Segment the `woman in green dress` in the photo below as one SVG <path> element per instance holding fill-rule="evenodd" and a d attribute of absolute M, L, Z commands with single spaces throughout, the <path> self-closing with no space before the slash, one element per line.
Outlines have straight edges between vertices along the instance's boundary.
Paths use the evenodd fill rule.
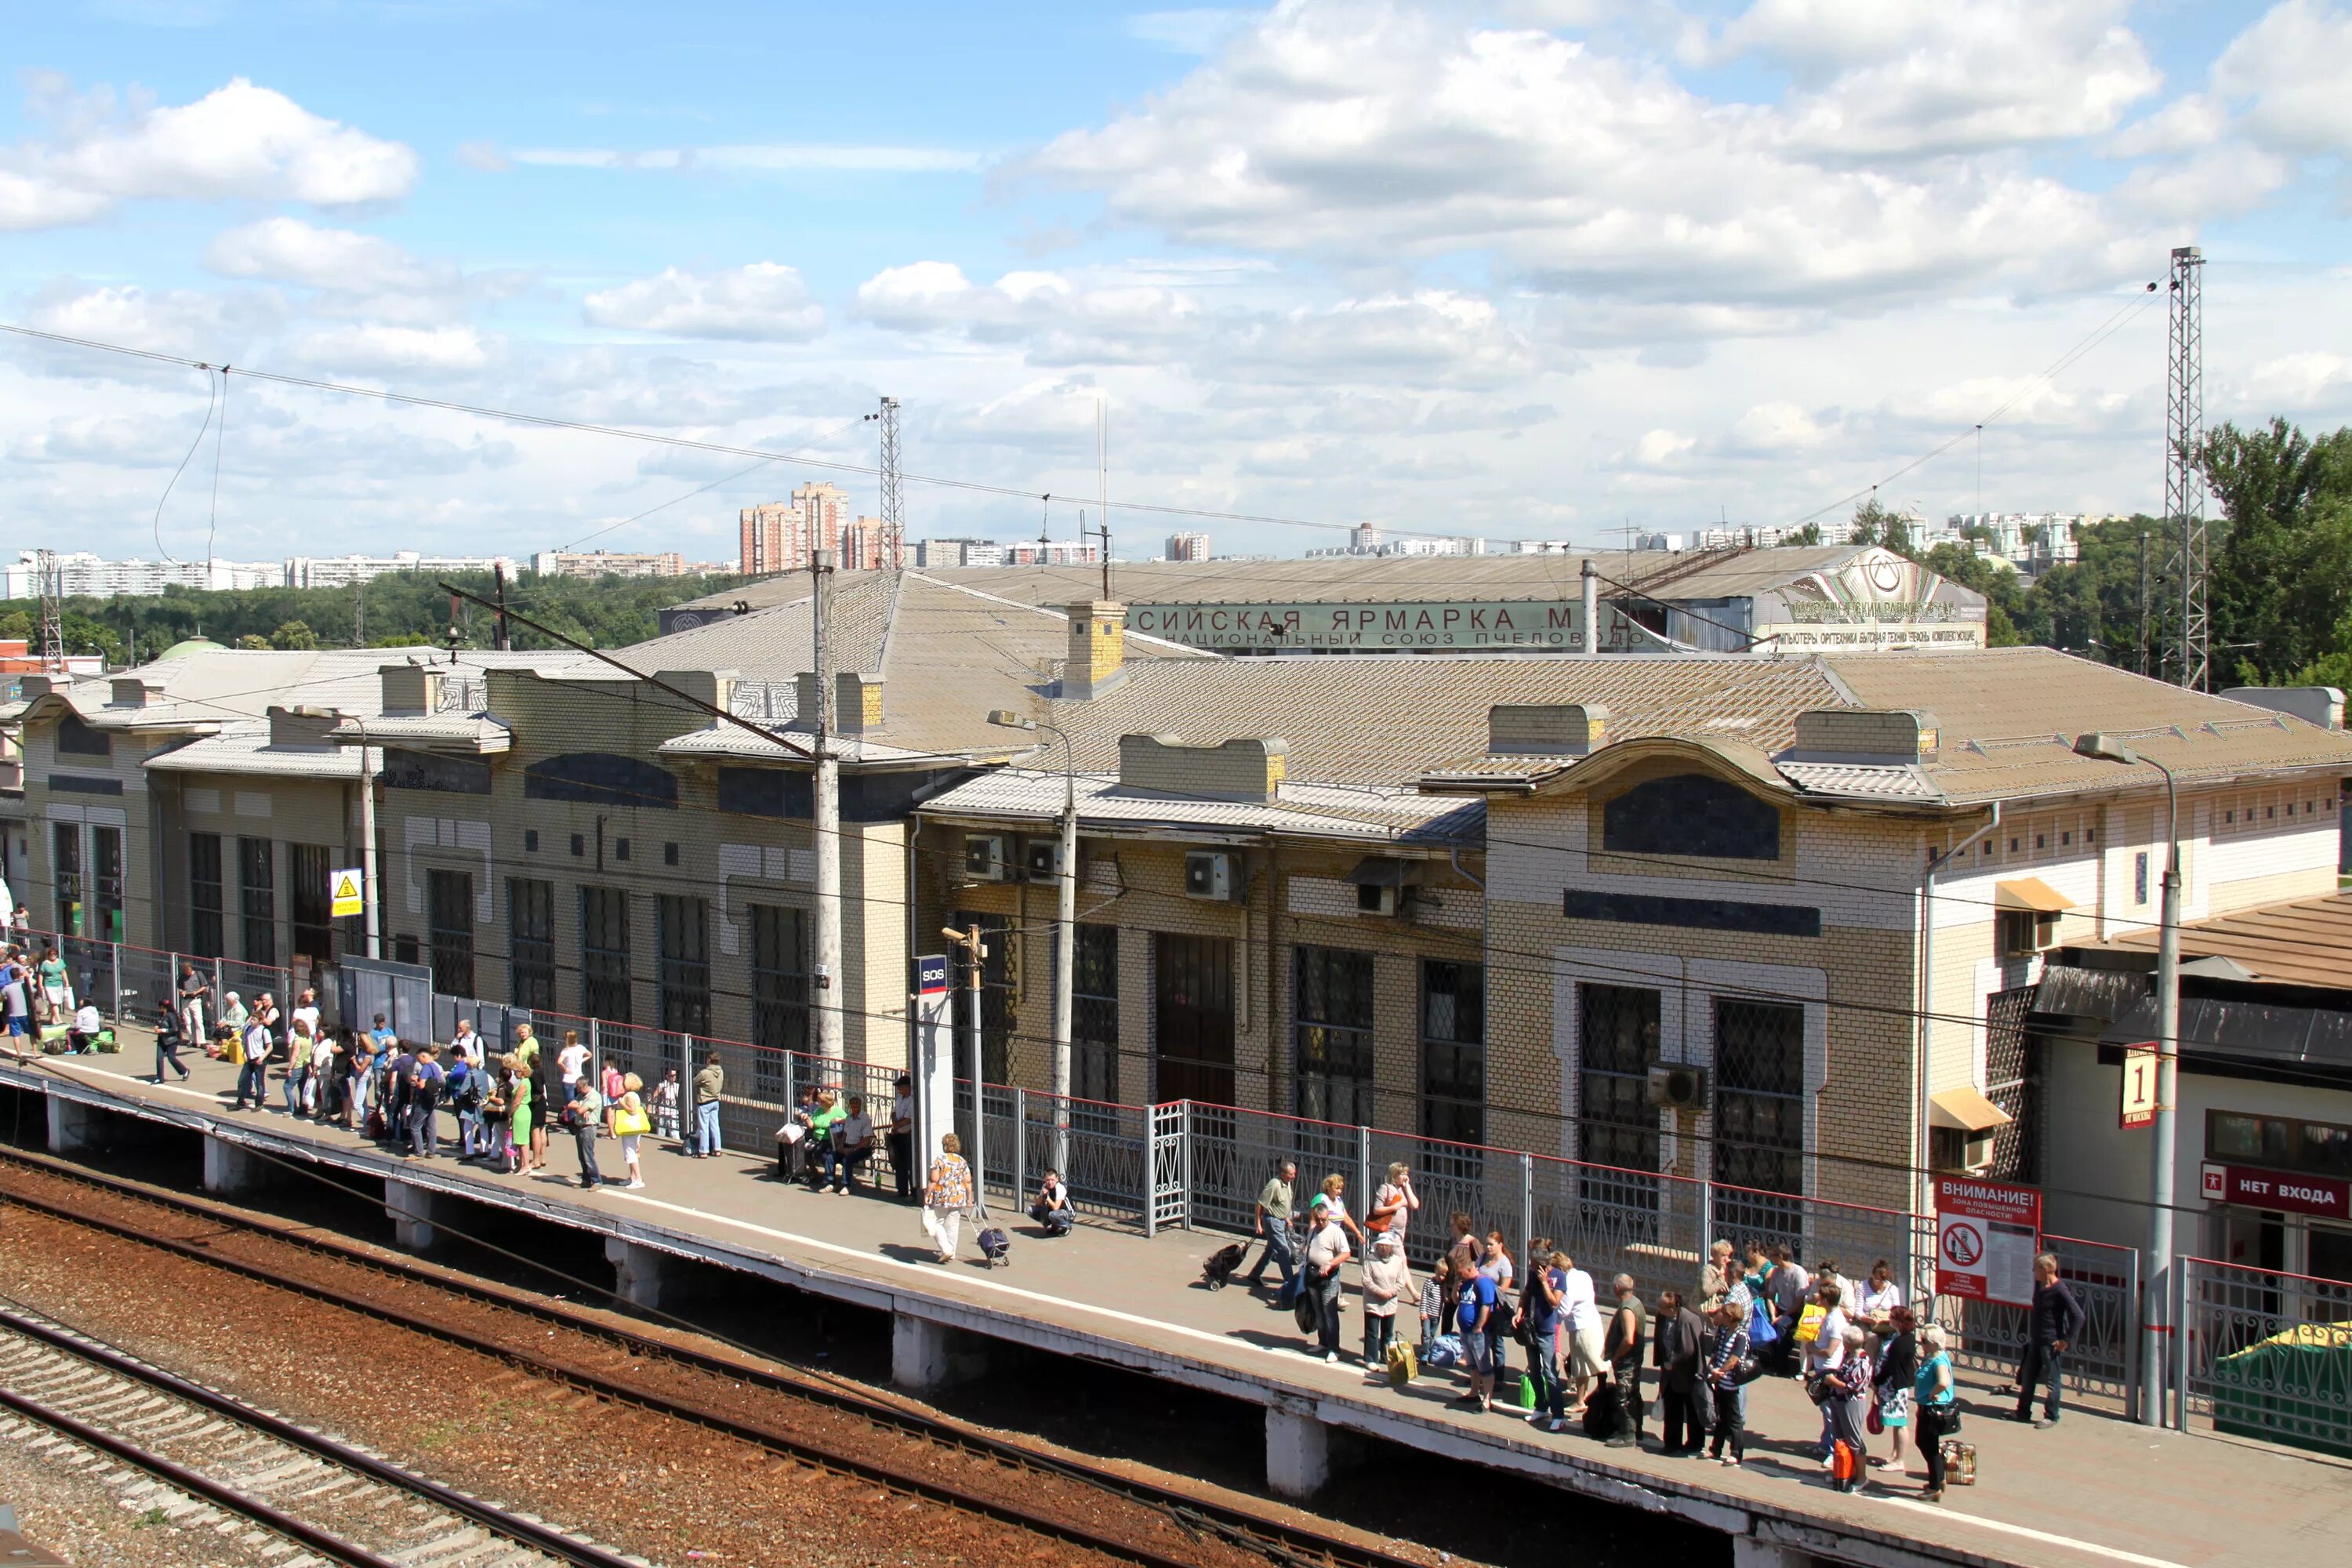
<path fill-rule="evenodd" d="M 526 1065 L 510 1055 L 506 1061 L 511 1085 L 509 1096 L 511 1120 L 509 1139 L 512 1162 L 509 1173 L 526 1174 L 532 1171 L 533 1082 Z"/>

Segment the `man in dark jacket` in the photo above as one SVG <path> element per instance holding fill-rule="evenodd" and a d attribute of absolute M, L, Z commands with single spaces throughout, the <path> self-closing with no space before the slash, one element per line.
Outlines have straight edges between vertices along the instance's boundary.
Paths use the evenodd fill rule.
<path fill-rule="evenodd" d="M 2029 1314 L 2027 1348 L 2019 1383 L 2019 1401 L 2011 1418 L 2021 1422 L 2032 1419 L 2030 1409 L 2036 1384 L 2046 1384 L 2042 1417 L 2033 1423 L 2039 1429 L 2056 1426 L 2062 1410 L 2063 1356 L 2086 1323 L 2085 1310 L 2069 1286 L 2060 1277 L 2056 1256 L 2045 1253 L 2035 1258 L 2033 1268 L 2036 1284 Z"/>
<path fill-rule="evenodd" d="M 1660 1375 L 1664 1457 L 1677 1457 L 1699 1453 L 1707 1436 L 1706 1411 L 1710 1403 L 1699 1384 L 1706 1328 L 1698 1314 L 1685 1305 L 1681 1292 L 1669 1290 L 1660 1295 L 1655 1321 L 1653 1358 Z"/>

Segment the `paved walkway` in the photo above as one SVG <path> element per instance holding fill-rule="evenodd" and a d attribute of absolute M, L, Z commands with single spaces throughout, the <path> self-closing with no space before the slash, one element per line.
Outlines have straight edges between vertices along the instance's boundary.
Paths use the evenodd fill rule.
<path fill-rule="evenodd" d="M 978 1331 L 1021 1339 L 1033 1330 L 1094 1341 L 1121 1363 L 1257 1400 L 1316 1412 L 1327 1423 L 1394 1434 L 1401 1420 L 1450 1449 L 1519 1470 L 1575 1466 L 1584 1490 L 1617 1489 L 1636 1506 L 1662 1496 L 1718 1503 L 1796 1528 L 1810 1522 L 1892 1544 L 1906 1538 L 1984 1563 L 2196 1568 L 2340 1561 L 2352 1539 L 2352 1465 L 2252 1443 L 2141 1428 L 2080 1410 L 2046 1433 L 1995 1418 L 2002 1405 L 1969 1388 L 1966 1436 L 1979 1447 L 1981 1484 L 1948 1491 L 1940 1508 L 1912 1500 L 1918 1472 L 1852 1498 L 1832 1493 L 1817 1463 L 1798 1452 L 1817 1430 L 1817 1415 L 1792 1383 L 1770 1379 L 1751 1388 L 1749 1465 L 1739 1470 L 1540 1433 L 1516 1417 L 1471 1414 L 1449 1404 L 1461 1384 L 1440 1372 L 1401 1392 L 1365 1385 L 1360 1365 L 1329 1366 L 1307 1354 L 1289 1318 L 1240 1288 L 1212 1293 L 1198 1282 L 1200 1261 L 1230 1237 L 1177 1232 L 1157 1237 L 1082 1225 L 1072 1237 L 1050 1240 L 1017 1215 L 1011 1267 L 985 1268 L 969 1240 L 957 1265 L 939 1266 L 911 1209 L 868 1192 L 844 1198 L 777 1184 L 771 1163 L 738 1156 L 700 1163 L 646 1138 L 644 1191 L 581 1191 L 568 1176 L 502 1177 L 449 1159 L 391 1160 L 360 1138 L 274 1112 L 225 1113 L 235 1069 L 196 1059 L 194 1080 L 160 1088 L 132 1076 L 150 1064 L 145 1055 L 45 1059 L 56 1073 L 164 1110 L 214 1112 L 225 1125 L 315 1145 L 328 1158 L 473 1190 L 610 1232 L 638 1228 L 698 1238 L 757 1268 L 880 1304 L 920 1302 L 935 1321 L 961 1310 Z M 550 1144 L 556 1171 L 575 1170 L 570 1138 Z M 599 1152 L 608 1177 L 619 1174 L 618 1147 L 607 1140 Z M 1352 1350 L 1361 1331 L 1351 1298 L 1343 1336 Z"/>

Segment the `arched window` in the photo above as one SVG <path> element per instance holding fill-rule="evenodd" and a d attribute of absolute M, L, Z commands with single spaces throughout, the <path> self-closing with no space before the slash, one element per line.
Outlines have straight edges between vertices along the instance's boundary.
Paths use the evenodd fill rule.
<path fill-rule="evenodd" d="M 1603 808 L 1603 849 L 1609 851 L 1717 858 L 1778 860 L 1781 826 L 1780 810 L 1738 785 L 1706 774 L 1685 773 L 1648 780 L 1607 802 Z"/>

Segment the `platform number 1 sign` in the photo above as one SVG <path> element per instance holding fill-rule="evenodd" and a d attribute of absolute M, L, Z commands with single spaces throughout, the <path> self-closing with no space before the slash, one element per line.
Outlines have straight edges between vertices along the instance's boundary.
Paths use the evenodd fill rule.
<path fill-rule="evenodd" d="M 2158 1108 L 2158 1046 L 2154 1041 L 2127 1046 L 2123 1053 L 2119 1116 L 2119 1126 L 2126 1131 L 2153 1124 Z"/>

